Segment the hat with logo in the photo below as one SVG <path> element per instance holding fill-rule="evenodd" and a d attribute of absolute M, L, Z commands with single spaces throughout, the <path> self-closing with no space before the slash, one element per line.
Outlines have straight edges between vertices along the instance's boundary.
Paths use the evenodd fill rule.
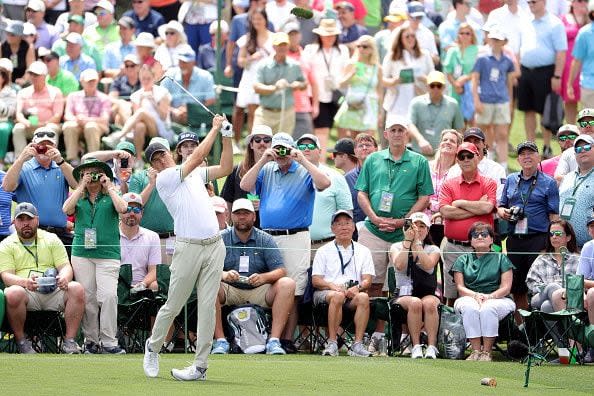
<path fill-rule="evenodd" d="M 45 127 L 40 127 L 36 129 L 33 135 L 32 143 L 38 144 L 45 141 L 49 142 L 55 146 L 57 145 L 57 136 L 56 132 L 52 129 L 44 126 Z"/>
<path fill-rule="evenodd" d="M 255 213 L 255 210 L 252 202 L 249 200 L 245 198 L 239 198 L 233 202 L 232 209 L 233 213 L 239 210 L 247 210 L 251 212 Z"/>
<path fill-rule="evenodd" d="M 444 74 L 442 72 L 438 71 L 431 71 L 427 76 L 427 85 L 432 85 L 430 84 L 438 83 L 442 85 L 446 85 L 446 78 Z"/>
<path fill-rule="evenodd" d="M 457 154 L 462 153 L 460 152 L 466 151 L 471 153 L 478 157 L 479 153 L 479 152 L 477 148 L 473 143 L 468 142 L 464 142 L 458 147 L 457 152 Z"/>
<path fill-rule="evenodd" d="M 592 108 L 584 108 L 579 112 L 577 117 L 577 121 L 579 121 L 583 118 L 588 117 L 594 117 L 594 109 Z"/>
<path fill-rule="evenodd" d="M 386 123 L 386 130 L 390 128 L 395 125 L 400 125 L 406 127 L 407 129 L 411 122 L 410 121 L 407 117 L 399 115 L 395 115 L 395 116 L 389 118 L 389 123 L 390 124 Z"/>
<path fill-rule="evenodd" d="M 139 206 L 143 206 L 143 201 L 141 195 L 136 193 L 128 192 L 122 196 L 122 198 L 125 202 L 130 203 L 135 203 L 141 205 Z"/>
<path fill-rule="evenodd" d="M 164 145 L 163 143 L 159 142 L 155 142 L 150 144 L 149 145 L 145 150 L 145 156 L 149 163 L 152 161 L 152 158 L 156 152 L 168 152 L 169 148 Z"/>
<path fill-rule="evenodd" d="M 561 134 L 566 132 L 572 134 L 578 135 L 581 133 L 580 132 L 576 125 L 570 124 L 563 124 L 558 130 L 556 135 L 558 136 Z"/>
<path fill-rule="evenodd" d="M 328 150 L 329 152 L 338 153 L 342 153 L 347 154 L 353 156 L 355 156 L 354 148 L 355 144 L 353 139 L 349 138 L 342 138 L 337 141 L 334 147 L 334 148 Z"/>
<path fill-rule="evenodd" d="M 317 148 L 320 148 L 320 143 L 318 137 L 312 134 L 308 134 L 305 134 L 298 138 L 297 142 L 296 140 L 296 145 L 298 145 L 304 140 L 309 140 L 313 141 Z"/>
<path fill-rule="evenodd" d="M 94 9 L 99 8 L 101 8 L 107 11 L 111 14 L 113 14 L 115 10 L 113 4 L 108 0 L 100 0 L 96 5 L 94 8 Z"/>
<path fill-rule="evenodd" d="M 81 174 L 84 169 L 91 168 L 98 168 L 107 176 L 108 176 L 110 180 L 113 180 L 113 173 L 111 168 L 104 162 L 92 157 L 87 157 L 81 164 L 74 168 L 72 172 L 73 176 L 77 182 L 80 180 Z"/>
<path fill-rule="evenodd" d="M 81 15 L 71 14 L 68 18 L 67 22 L 72 22 L 76 23 L 80 25 L 84 25 L 85 23 L 84 19 Z"/>
<path fill-rule="evenodd" d="M 574 142 L 574 147 L 577 147 L 577 144 L 582 141 L 588 144 L 594 144 L 594 137 L 591 136 L 587 134 L 582 134 L 578 136 Z"/>
<path fill-rule="evenodd" d="M 426 15 L 426 12 L 424 7 L 422 3 L 418 1 L 413 1 L 409 3 L 408 4 L 408 13 L 411 17 L 415 18 L 418 17 L 422 17 Z"/>
<path fill-rule="evenodd" d="M 199 141 L 197 134 L 193 132 L 184 132 L 179 135 L 179 139 L 176 145 L 176 149 L 183 143 L 187 141 L 190 141 L 198 143 Z"/>
<path fill-rule="evenodd" d="M 28 202 L 22 202 L 17 205 L 14 212 L 14 218 L 16 218 L 21 215 L 25 215 L 31 218 L 37 217 L 38 216 L 38 212 L 35 206 L 32 204 Z"/>
<path fill-rule="evenodd" d="M 347 210 L 338 210 L 333 214 L 331 219 L 331 223 L 334 223 L 337 218 L 342 215 L 348 216 L 351 219 L 353 219 L 353 215 L 351 211 Z"/>
<path fill-rule="evenodd" d="M 196 54 L 195 52 L 190 45 L 186 44 L 183 44 L 178 47 L 178 56 L 177 54 L 178 59 L 184 62 L 195 62 L 196 58 Z"/>
<path fill-rule="evenodd" d="M 135 156 L 136 154 L 136 150 L 134 144 L 128 141 L 121 141 L 116 145 L 115 150 L 121 150 L 126 151 Z"/>
<path fill-rule="evenodd" d="M 432 226 L 428 216 L 424 213 L 420 212 L 416 212 L 412 214 L 411 213 L 410 220 L 414 223 L 420 221 L 426 225 L 428 227 Z"/>
<path fill-rule="evenodd" d="M 292 137 L 288 134 L 283 132 L 279 132 L 273 136 L 272 143 L 271 147 L 282 146 L 288 148 L 293 148 L 294 146 L 294 141 Z"/>
<path fill-rule="evenodd" d="M 518 156 L 523 150 L 527 149 L 537 153 L 539 152 L 537 145 L 532 141 L 525 141 L 517 145 L 517 151 L 516 149 Z"/>
<path fill-rule="evenodd" d="M 278 46 L 284 44 L 289 44 L 289 37 L 287 33 L 283 32 L 278 32 L 273 34 L 272 45 L 274 46 Z"/>
<path fill-rule="evenodd" d="M 463 135 L 463 139 L 465 142 L 467 138 L 471 137 L 475 137 L 483 141 L 486 139 L 484 133 L 480 128 L 476 127 L 473 127 L 466 130 Z"/>

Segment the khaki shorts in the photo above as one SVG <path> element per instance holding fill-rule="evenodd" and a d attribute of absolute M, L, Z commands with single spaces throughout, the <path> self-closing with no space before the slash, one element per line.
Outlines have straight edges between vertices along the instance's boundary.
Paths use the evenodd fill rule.
<path fill-rule="evenodd" d="M 483 111 L 480 115 L 477 111 L 476 116 L 476 123 L 480 125 L 505 125 L 511 123 L 511 113 L 510 106 L 509 102 L 501 104 L 493 104 L 483 103 Z"/>
<path fill-rule="evenodd" d="M 581 99 L 580 100 L 584 108 L 594 108 L 594 90 L 581 87 L 580 92 Z"/>
<path fill-rule="evenodd" d="M 359 231 L 359 235 L 358 242 L 371 250 L 371 252 L 375 270 L 375 275 L 372 279 L 372 284 L 384 284 L 386 277 L 389 260 L 388 254 L 392 244 L 392 242 L 387 242 L 373 234 L 364 224 Z"/>
<path fill-rule="evenodd" d="M 222 285 L 225 295 L 225 301 L 224 305 L 232 305 L 253 304 L 268 308 L 272 307 L 267 303 L 266 298 L 267 293 L 271 286 L 270 284 L 266 284 L 253 289 L 240 289 L 223 282 Z"/>
<path fill-rule="evenodd" d="M 65 291 L 61 289 L 57 288 L 54 292 L 47 294 L 43 294 L 38 292 L 34 292 L 27 289 L 25 291 L 28 297 L 28 301 L 27 308 L 28 311 L 39 311 L 43 310 L 52 311 L 63 311 L 65 307 Z"/>
<path fill-rule="evenodd" d="M 309 231 L 304 231 L 289 235 L 282 235 L 272 236 L 281 252 L 287 274 L 285 274 L 296 282 L 295 296 L 302 296 L 307 285 L 308 279 L 307 271 L 310 266 L 311 250 L 311 243 Z"/>

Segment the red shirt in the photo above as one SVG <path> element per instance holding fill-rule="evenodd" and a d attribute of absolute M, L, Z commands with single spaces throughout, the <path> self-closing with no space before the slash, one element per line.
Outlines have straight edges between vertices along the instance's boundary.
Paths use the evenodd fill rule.
<path fill-rule="evenodd" d="M 469 183 L 465 181 L 461 176 L 447 180 L 442 186 L 439 197 L 439 209 L 446 205 L 450 205 L 455 201 L 461 199 L 472 201 L 478 201 L 483 195 L 487 195 L 489 201 L 496 207 L 496 195 L 497 185 L 494 180 L 477 173 L 476 179 Z M 492 212 L 487 214 L 474 216 L 469 218 L 460 220 L 450 219 L 444 219 L 444 234 L 448 238 L 460 241 L 468 241 L 468 231 L 475 222 L 483 222 L 493 226 L 494 224 Z"/>

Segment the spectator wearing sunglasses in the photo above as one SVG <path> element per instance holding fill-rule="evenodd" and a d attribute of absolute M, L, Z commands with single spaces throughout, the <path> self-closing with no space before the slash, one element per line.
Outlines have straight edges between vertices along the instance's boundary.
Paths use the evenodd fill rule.
<path fill-rule="evenodd" d="M 576 274 L 579 264 L 580 258 L 575 239 L 575 233 L 571 224 L 563 220 L 555 220 L 550 223 L 549 227 L 548 236 L 544 253 L 538 256 L 532 265 L 526 277 L 526 283 L 531 295 L 531 308 L 546 312 L 553 312 L 557 310 L 553 305 L 553 295 L 555 291 L 562 288 L 563 280 L 562 281 L 563 273 L 560 266 L 564 265 L 564 274 Z M 565 256 L 561 252 L 563 247 L 567 249 Z"/>
<path fill-rule="evenodd" d="M 444 290 L 443 294 L 450 306 L 458 296 L 459 291 L 450 272 L 456 260 L 462 255 L 472 251 L 472 248 L 469 231 L 477 221 L 483 223 L 492 230 L 494 222 L 492 214 L 496 207 L 496 197 L 497 185 L 494 180 L 482 174 L 478 169 L 479 155 L 477 147 L 473 143 L 465 142 L 458 147 L 457 154 L 457 163 L 461 170 L 461 175 L 447 180 L 442 185 L 439 196 L 439 209 L 443 219 L 445 238 L 441 246 L 443 254 L 444 270 Z"/>
<path fill-rule="evenodd" d="M 101 0 L 94 6 L 93 11 L 97 18 L 97 23 L 85 29 L 83 36 L 85 40 L 94 45 L 101 54 L 103 54 L 107 45 L 111 43 L 117 42 L 120 40 L 119 33 L 119 28 L 114 19 L 114 5 L 108 0 Z"/>
<path fill-rule="evenodd" d="M 127 204 L 127 208 L 125 213 L 120 213 L 120 222 L 119 229 L 120 233 L 121 259 L 121 263 L 130 263 L 132 267 L 132 280 L 131 287 L 133 292 L 142 291 L 148 289 L 153 290 L 157 290 L 156 265 L 161 263 L 161 257 L 159 237 L 157 233 L 140 226 L 140 223 L 143 216 L 143 203 L 142 198 L 139 194 L 133 193 L 126 193 L 121 197 Z"/>
<path fill-rule="evenodd" d="M 272 132 L 271 128 L 265 125 L 254 125 L 252 131 L 246 138 L 246 147 L 243 159 L 239 164 L 235 165 L 232 172 L 226 179 L 221 191 L 221 195 L 225 200 L 230 210 L 233 202 L 240 198 L 248 198 L 254 206 L 256 215 L 255 227 L 260 227 L 259 210 L 260 199 L 258 195 L 251 194 L 241 189 L 240 184 L 242 178 L 261 158 L 265 151 L 271 147 L 272 139 Z"/>
<path fill-rule="evenodd" d="M 260 197 L 260 220 L 261 228 L 272 236 L 281 250 L 288 276 L 296 282 L 295 297 L 301 297 L 304 293 L 307 282 L 307 270 L 310 265 L 310 236 L 309 227 L 312 223 L 315 195 L 329 187 L 331 183 L 330 178 L 314 164 L 306 158 L 303 152 L 297 149 L 291 136 L 281 132 L 273 136 L 271 147 L 265 150 L 260 159 L 241 179 L 240 188 Z M 298 317 L 295 304 L 284 332 L 284 340 L 292 339 Z M 284 341 L 284 345 L 294 350 L 294 346 L 291 341 Z"/>
<path fill-rule="evenodd" d="M 36 130 L 33 136 L 33 141 L 22 151 L 6 174 L 2 183 L 2 190 L 9 192 L 15 192 L 17 202 L 31 202 L 39 211 L 39 228 L 54 233 L 62 240 L 70 256 L 71 247 L 73 238 L 72 231 L 72 223 L 67 222 L 67 217 L 62 211 L 62 206 L 68 196 L 69 188 L 77 188 L 77 183 L 72 174 L 73 167 L 63 159 L 57 147 L 58 136 L 54 130 L 47 127 L 41 127 Z"/>
<path fill-rule="evenodd" d="M 164 17 L 158 12 L 152 9 L 150 4 L 150 0 L 132 0 L 131 2 L 132 8 L 124 13 L 124 16 L 128 16 L 132 18 L 136 24 L 136 35 L 145 32 L 149 33 L 156 37 L 158 36 L 158 27 L 166 24 Z"/>
<path fill-rule="evenodd" d="M 466 360 L 475 361 L 492 361 L 491 352 L 498 333 L 499 321 L 515 309 L 515 304 L 509 296 L 513 275 L 513 265 L 503 253 L 491 252 L 491 246 L 493 242 L 494 231 L 491 225 L 481 222 L 476 222 L 470 227 L 467 238 L 473 251 L 458 258 L 452 269 L 459 296 L 454 305 L 455 310 L 462 315 L 463 323 L 466 335 L 471 345 L 472 351 L 470 355 Z"/>
<path fill-rule="evenodd" d="M 579 134 L 579 129 L 575 125 L 569 124 L 563 124 L 558 130 L 556 136 L 559 145 L 561 150 L 562 154 L 556 156 L 552 158 L 545 160 L 541 162 L 541 168 L 542 172 L 554 178 L 554 176 L 562 155 L 567 149 L 573 148 L 573 144 L 575 140 Z"/>
<path fill-rule="evenodd" d="M 560 184 L 565 175 L 577 169 L 577 164 L 574 150 L 567 150 L 562 153 L 556 170 L 555 171 L 555 178 Z M 594 108 L 584 108 L 578 113 L 577 120 L 577 127 L 579 131 L 579 134 L 586 134 L 594 137 Z"/>
<path fill-rule="evenodd" d="M 545 249 L 547 242 L 547 236 L 550 222 L 558 218 L 559 204 L 559 193 L 555 180 L 538 170 L 540 159 L 538 148 L 534 142 L 526 141 L 517 146 L 518 162 L 521 168 L 520 172 L 512 173 L 507 177 L 497 212 L 500 218 L 508 221 L 508 236 L 506 244 L 508 257 L 515 267 L 512 288 L 514 300 L 519 309 L 528 309 L 528 289 L 526 283 L 526 277 L 539 252 Z M 517 322 L 521 321 L 518 315 Z"/>
<path fill-rule="evenodd" d="M 575 230 L 578 248 L 581 248 L 587 241 L 591 239 L 588 233 L 586 222 L 587 217 L 592 214 L 594 199 L 594 138 L 590 135 L 582 134 L 575 140 L 574 147 L 576 161 L 578 165 L 577 170 L 568 173 L 563 179 L 559 187 L 560 203 L 559 211 L 561 218 L 570 222 Z"/>

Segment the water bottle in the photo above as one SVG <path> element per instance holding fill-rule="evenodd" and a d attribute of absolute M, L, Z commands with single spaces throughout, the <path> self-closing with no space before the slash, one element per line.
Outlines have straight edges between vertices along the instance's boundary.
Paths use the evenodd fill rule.
<path fill-rule="evenodd" d="M 379 341 L 378 352 L 379 352 L 379 356 L 383 356 L 383 357 L 387 356 L 387 341 L 385 335 L 382 335 Z"/>

